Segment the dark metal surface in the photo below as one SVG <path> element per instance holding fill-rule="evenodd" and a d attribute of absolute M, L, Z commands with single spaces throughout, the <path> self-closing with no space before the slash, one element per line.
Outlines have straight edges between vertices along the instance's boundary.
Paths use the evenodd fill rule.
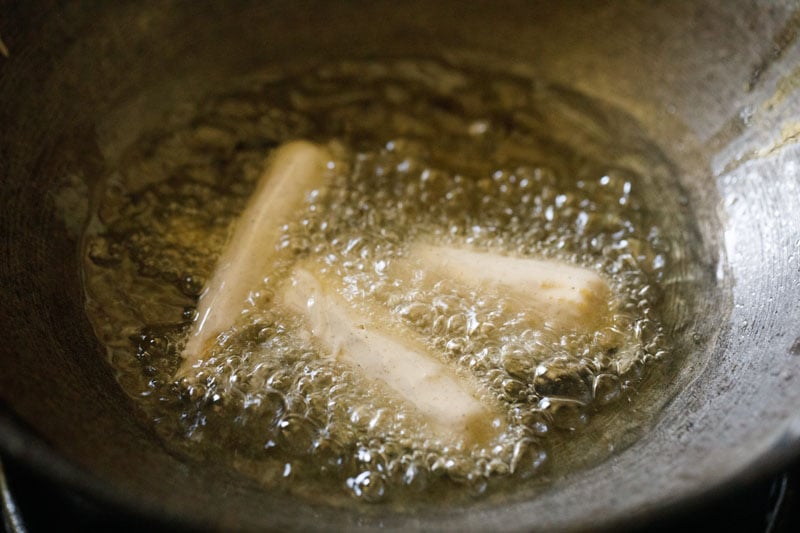
<path fill-rule="evenodd" d="M 219 4 L 174 1 L 126 3 L 0 1 L 0 31 L 9 56 L 0 56 L 0 318 L 4 336 L 0 351 L 0 445 L 9 456 L 85 493 L 141 514 L 176 523 L 223 529 L 291 527 L 481 530 L 570 529 L 650 521 L 774 472 L 798 455 L 800 439 L 800 243 L 800 82 L 799 8 L 796 2 L 512 2 L 406 2 L 401 9 L 382 2 L 246 2 Z M 127 142 L 160 118 L 163 110 L 229 76 L 286 60 L 443 53 L 502 58 L 525 72 L 581 91 L 633 115 L 676 165 L 697 219 L 707 264 L 714 268 L 718 284 L 699 295 L 697 308 L 687 309 L 680 339 L 696 346 L 672 386 L 649 394 L 667 404 L 653 428 L 633 428 L 644 436 L 609 460 L 571 475 L 541 493 L 519 493 L 461 508 L 388 513 L 377 507 L 360 511 L 325 508 L 264 492 L 210 465 L 188 465 L 168 453 L 117 386 L 83 312 L 78 243 L 92 185 L 114 161 Z"/>

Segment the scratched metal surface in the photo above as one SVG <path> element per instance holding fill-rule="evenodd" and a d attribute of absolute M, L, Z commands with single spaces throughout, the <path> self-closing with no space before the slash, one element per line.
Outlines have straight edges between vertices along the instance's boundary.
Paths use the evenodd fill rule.
<path fill-rule="evenodd" d="M 0 33 L 4 45 L 0 62 L 0 317 L 6 338 L 0 347 L 0 443 L 7 453 L 90 495 L 176 523 L 227 529 L 314 527 L 318 529 L 542 530 L 581 529 L 646 521 L 776 467 L 797 454 L 800 441 L 800 198 L 800 9 L 794 1 L 533 3 L 529 2 L 407 2 L 398 10 L 377 2 L 285 4 L 241 1 L 236 7 L 176 1 L 117 3 L 0 2 Z M 609 102 L 633 115 L 675 163 L 696 212 L 707 261 L 718 283 L 687 317 L 698 347 L 663 399 L 671 400 L 652 429 L 614 458 L 560 480 L 543 492 L 508 495 L 466 507 L 391 514 L 377 508 L 340 510 L 318 507 L 262 492 L 220 472 L 189 467 L 165 452 L 117 388 L 82 312 L 76 239 L 87 210 L 90 185 L 125 139 L 107 137 L 104 121 L 126 120 L 132 133 L 146 128 L 164 108 L 228 75 L 294 56 L 335 57 L 429 53 L 433 51 L 504 57 L 531 72 Z"/>

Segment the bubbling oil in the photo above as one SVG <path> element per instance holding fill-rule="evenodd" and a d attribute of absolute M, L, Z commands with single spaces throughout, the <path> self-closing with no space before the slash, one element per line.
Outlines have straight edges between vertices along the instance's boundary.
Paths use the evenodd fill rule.
<path fill-rule="evenodd" d="M 549 447 L 554 435 L 578 434 L 594 412 L 620 407 L 620 397 L 631 398 L 644 369 L 671 357 L 670 308 L 682 263 L 691 260 L 690 227 L 671 168 L 629 117 L 572 91 L 510 73 L 452 62 L 415 59 L 337 63 L 291 72 L 252 75 L 198 101 L 182 126 L 149 133 L 132 145 L 105 187 L 86 237 L 87 310 L 123 388 L 138 401 L 169 448 L 196 460 L 216 460 L 270 487 L 337 503 L 348 495 L 367 502 L 431 497 L 447 486 L 449 493 L 484 494 L 496 480 L 521 484 L 553 466 Z M 415 411 L 343 363 L 323 355 L 295 316 L 284 312 L 274 298 L 293 262 L 309 260 L 339 284 L 338 289 L 354 307 L 377 301 L 387 310 L 391 327 L 408 329 L 457 373 L 478 382 L 486 400 L 501 406 L 506 425 L 499 436 L 487 445 L 452 444 L 438 438 Z M 333 144 L 340 156 L 325 189 L 309 192 L 302 209 L 282 227 L 279 258 L 231 331 L 224 333 L 192 379 L 177 384 L 173 378 L 197 298 L 272 147 L 299 137 Z M 613 286 L 609 323 L 597 332 L 563 332 L 529 324 L 500 294 L 457 287 L 444 280 L 431 286 L 392 277 L 392 265 L 406 258 L 410 243 L 421 240 L 522 256 L 563 260 L 601 273 Z"/>

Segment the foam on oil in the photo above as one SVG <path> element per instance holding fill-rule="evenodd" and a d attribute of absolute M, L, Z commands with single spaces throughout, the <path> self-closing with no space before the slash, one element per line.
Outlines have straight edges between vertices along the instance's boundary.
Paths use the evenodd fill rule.
<path fill-rule="evenodd" d="M 670 167 L 629 118 L 580 94 L 519 76 L 441 61 L 394 60 L 339 63 L 284 76 L 253 75 L 197 102 L 193 116 L 183 127 L 152 132 L 135 143 L 115 174 L 110 176 L 86 238 L 87 308 L 124 389 L 137 399 L 168 446 L 194 460 L 216 460 L 266 485 L 334 503 L 351 496 L 367 502 L 479 496 L 497 484 L 525 483 L 545 471 L 559 471 L 550 452 L 551 440 L 577 434 L 599 410 L 625 408 L 619 398 L 631 399 L 642 370 L 671 357 L 670 320 L 683 263 L 691 260 L 690 223 Z M 507 428 L 489 446 L 456 446 L 438 439 L 413 410 L 335 359 L 323 357 L 298 320 L 273 300 L 291 265 L 300 258 L 315 263 L 353 307 L 377 301 L 391 318 L 387 328 L 410 329 L 441 360 L 480 384 L 487 398 L 501 406 Z M 339 156 L 325 189 L 310 192 L 301 211 L 282 230 L 279 259 L 232 330 L 221 336 L 212 354 L 186 383 L 172 380 L 197 297 L 272 147 L 299 137 L 335 144 Z M 502 294 L 465 289 L 444 280 L 432 286 L 395 277 L 391 266 L 407 257 L 409 245 L 419 239 L 515 255 L 562 260 L 594 270 L 610 280 L 613 290 L 608 323 L 595 332 L 561 331 L 533 325 Z"/>

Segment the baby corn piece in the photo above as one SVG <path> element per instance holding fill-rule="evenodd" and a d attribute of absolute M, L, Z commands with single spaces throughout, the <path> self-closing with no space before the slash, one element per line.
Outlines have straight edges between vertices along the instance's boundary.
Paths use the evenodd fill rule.
<path fill-rule="evenodd" d="M 459 440 L 467 444 L 488 442 L 496 432 L 498 413 L 474 397 L 472 384 L 468 379 L 457 376 L 453 370 L 429 354 L 421 344 L 406 336 L 401 337 L 380 326 L 380 309 L 375 309 L 369 321 L 356 313 L 348 303 L 324 286 L 324 280 L 301 266 L 296 266 L 281 296 L 284 305 L 304 317 L 310 331 L 326 353 L 347 362 L 369 379 L 382 382 L 398 398 L 415 407 L 438 435 Z"/>
<path fill-rule="evenodd" d="M 210 347 L 220 333 L 229 329 L 245 307 L 249 294 L 258 287 L 275 256 L 280 236 L 280 228 L 301 206 L 307 194 L 321 185 L 330 156 L 327 150 L 309 142 L 295 141 L 279 147 L 271 157 L 245 209 L 236 222 L 233 233 L 198 301 L 196 318 L 182 353 L 183 361 L 176 377 L 185 377 L 192 367 L 205 358 Z"/>
<path fill-rule="evenodd" d="M 484 288 L 496 294 L 512 296 L 515 306 L 556 329 L 571 330 L 586 330 L 597 326 L 608 313 L 609 285 L 600 275 L 588 269 L 569 265 L 558 261 L 516 257 L 458 247 L 415 243 L 410 248 L 407 261 L 401 268 L 416 269 L 433 282 L 448 280 L 459 286 L 467 288 Z"/>

